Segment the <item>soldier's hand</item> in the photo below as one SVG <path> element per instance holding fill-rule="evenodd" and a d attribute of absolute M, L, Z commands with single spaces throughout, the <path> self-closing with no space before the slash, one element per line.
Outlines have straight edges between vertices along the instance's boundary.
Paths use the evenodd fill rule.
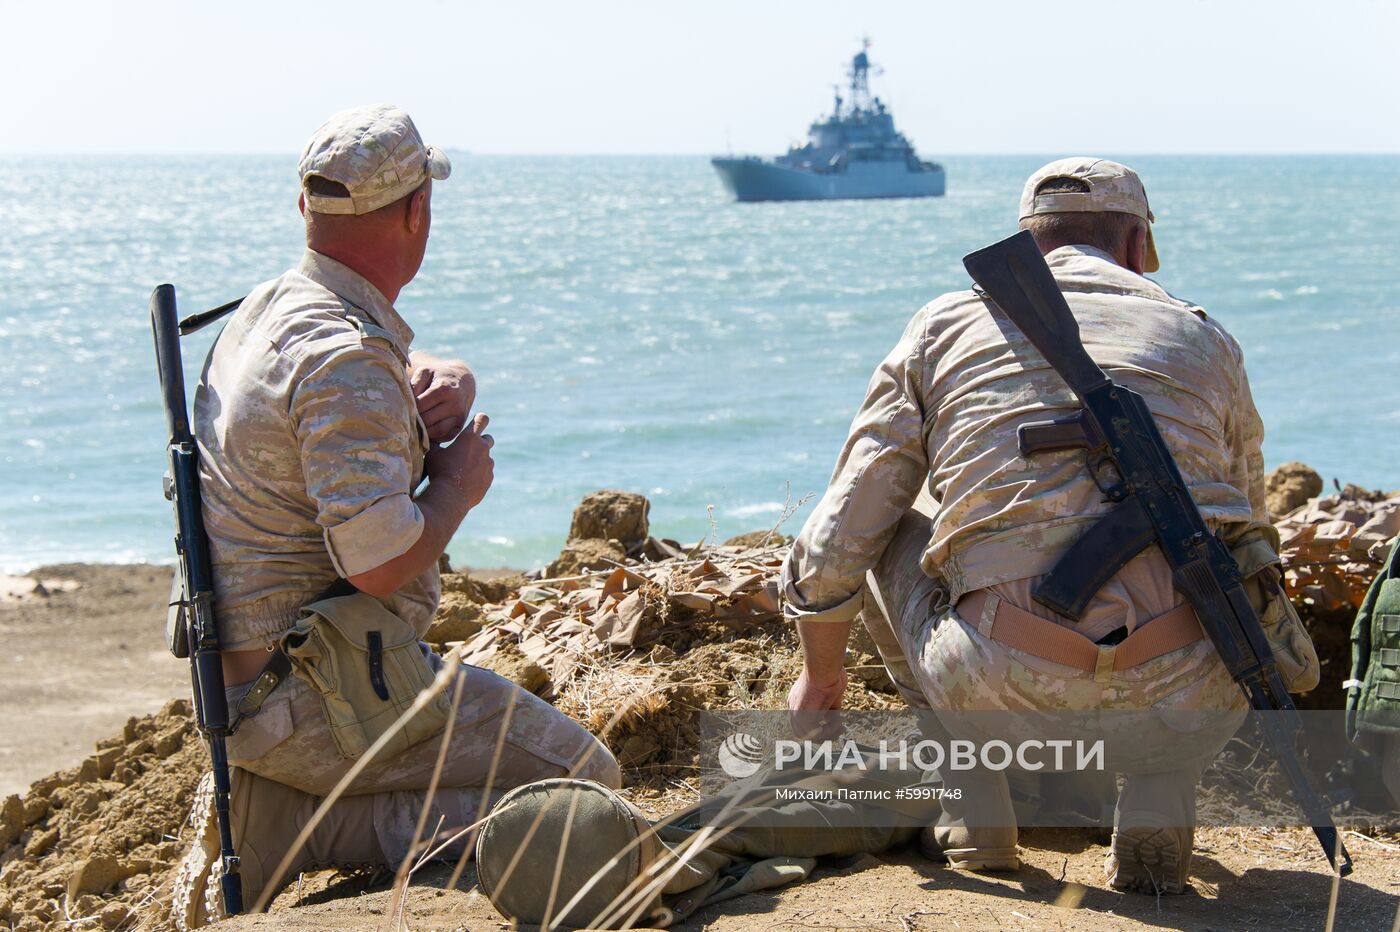
<path fill-rule="evenodd" d="M 447 482 L 462 496 L 468 509 L 475 507 L 484 497 L 492 484 L 494 475 L 494 463 L 491 452 L 495 440 L 485 430 L 490 420 L 485 414 L 477 414 L 468 427 L 460 433 L 450 445 L 435 444 L 426 457 L 425 469 L 432 483 Z"/>
<path fill-rule="evenodd" d="M 790 723 L 796 737 L 817 741 L 833 739 L 841 732 L 840 711 L 847 682 L 847 675 L 844 668 L 837 668 L 833 677 L 825 678 L 819 682 L 805 668 L 791 688 L 788 697 Z"/>
<path fill-rule="evenodd" d="M 476 398 L 476 383 L 474 375 L 466 363 L 459 360 L 444 360 L 415 351 L 410 372 L 410 384 L 414 394 L 418 412 L 427 428 L 429 439 L 436 443 L 446 443 L 459 434 L 466 422 Z"/>

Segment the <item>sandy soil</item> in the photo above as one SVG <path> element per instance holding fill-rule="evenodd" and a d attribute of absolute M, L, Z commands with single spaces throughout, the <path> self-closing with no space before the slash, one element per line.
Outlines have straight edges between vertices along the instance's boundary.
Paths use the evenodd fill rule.
<path fill-rule="evenodd" d="M 1112 891 L 1103 881 L 1104 848 L 1084 831 L 1041 829 L 1023 834 L 1023 868 L 1009 874 L 975 874 L 950 870 L 910 849 L 825 865 L 808 882 L 769 894 L 748 896 L 707 908 L 677 928 L 718 932 L 757 932 L 768 929 L 903 932 L 949 929 L 1105 930 L 1144 929 L 1220 930 L 1227 929 L 1316 930 L 1324 928 L 1332 882 L 1324 860 L 1311 852 L 1312 837 L 1302 832 L 1248 833 L 1218 828 L 1201 831 L 1190 890 L 1184 895 L 1158 898 Z M 285 892 L 275 905 L 295 909 L 233 920 L 219 927 L 234 930 L 392 929 L 389 888 L 352 879 L 325 886 L 325 878 L 303 878 L 302 889 Z M 1355 876 L 1340 883 L 1335 929 L 1386 930 L 1400 917 L 1400 850 L 1349 836 L 1358 864 Z M 404 919 L 412 930 L 489 930 L 509 928 L 475 887 L 470 870 L 455 890 L 443 889 L 450 872 L 445 868 L 421 873 L 411 890 Z"/>
<path fill-rule="evenodd" d="M 810 882 L 770 894 L 745 897 L 704 910 L 681 928 L 747 932 L 765 929 L 870 929 L 897 932 L 939 929 L 1322 929 L 1333 881 L 1309 834 L 1297 831 L 1273 832 L 1209 829 L 1200 831 L 1191 891 L 1183 896 L 1158 898 L 1112 892 L 1103 881 L 1104 847 L 1088 833 L 1065 830 L 1035 830 L 1022 835 L 1024 866 L 1015 874 L 981 875 L 951 871 L 910 849 L 823 865 Z M 0 598 L 0 629 L 9 648 L 0 659 L 0 794 L 19 792 L 34 778 L 76 764 L 93 750 L 94 741 L 121 731 L 127 716 L 155 711 L 173 696 L 186 694 L 185 667 L 165 653 L 160 634 L 170 570 L 158 567 L 64 566 L 39 571 L 48 595 L 36 594 L 30 584 L 10 582 Z M 304 877 L 280 896 L 271 915 L 242 917 L 221 926 L 234 930 L 392 929 L 386 883 L 322 872 Z M 1358 864 L 1355 877 L 1341 883 L 1336 929 L 1386 929 L 1400 918 L 1400 848 L 1392 835 L 1376 840 L 1353 835 L 1347 838 Z M 470 870 L 455 890 L 444 889 L 449 870 L 431 866 L 414 879 L 405 916 L 408 929 L 498 930 L 509 927 L 477 891 Z M 57 922 L 51 928 L 96 928 L 90 924 Z"/>
<path fill-rule="evenodd" d="M 163 627 L 172 569 L 147 565 L 115 566 L 74 564 L 44 568 L 26 577 L 0 578 L 0 725 L 0 796 L 22 792 L 32 780 L 69 766 L 91 753 L 94 742 L 119 730 L 129 716 L 154 712 L 173 696 L 188 695 L 188 668 L 164 649 Z"/>

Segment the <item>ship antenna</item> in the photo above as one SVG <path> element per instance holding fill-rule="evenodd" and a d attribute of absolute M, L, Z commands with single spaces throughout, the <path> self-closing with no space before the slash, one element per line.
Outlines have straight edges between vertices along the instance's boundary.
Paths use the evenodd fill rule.
<path fill-rule="evenodd" d="M 868 37 L 863 37 L 862 42 L 862 50 L 853 58 L 849 75 L 850 81 L 851 102 L 855 110 L 868 109 L 870 105 L 870 95 L 868 78 L 870 67 L 869 57 L 867 52 L 872 42 Z"/>

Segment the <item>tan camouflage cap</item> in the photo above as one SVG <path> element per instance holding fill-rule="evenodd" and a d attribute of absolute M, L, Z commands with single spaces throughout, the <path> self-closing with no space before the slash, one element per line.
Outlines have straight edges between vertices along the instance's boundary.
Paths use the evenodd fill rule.
<path fill-rule="evenodd" d="M 451 165 L 445 153 L 425 145 L 410 116 L 404 110 L 385 103 L 342 110 L 322 124 L 304 147 L 298 169 L 308 209 L 318 213 L 362 215 L 391 203 L 416 189 L 429 176 L 438 180 L 449 178 Z M 344 185 L 350 191 L 350 198 L 314 195 L 304 189 L 308 178 L 315 175 Z"/>
<path fill-rule="evenodd" d="M 1154 220 L 1142 181 L 1136 172 L 1124 165 L 1109 160 L 1089 157 L 1071 157 L 1052 162 L 1035 171 L 1027 181 L 1021 197 L 1019 219 L 1023 220 L 1037 214 L 1108 211 L 1128 213 L 1148 221 L 1148 228 L 1144 271 L 1157 272 L 1160 266 L 1151 224 Z M 1085 182 L 1090 189 L 1086 192 L 1047 193 L 1037 196 L 1035 192 L 1046 180 L 1067 176 Z"/>

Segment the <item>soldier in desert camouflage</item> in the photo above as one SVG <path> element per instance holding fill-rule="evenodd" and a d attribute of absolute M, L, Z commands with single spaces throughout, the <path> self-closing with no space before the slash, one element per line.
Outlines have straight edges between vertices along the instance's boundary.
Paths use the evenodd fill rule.
<path fill-rule="evenodd" d="M 421 638 L 433 618 L 440 595 L 438 563 L 450 538 L 492 485 L 493 467 L 486 415 L 469 419 L 476 387 L 467 365 L 422 354 L 394 302 L 421 265 L 429 234 L 433 183 L 449 175 L 447 155 L 424 144 L 408 113 L 384 104 L 339 112 L 315 132 L 299 165 L 308 246 L 297 267 L 251 291 L 217 340 L 196 393 L 194 417 L 229 705 L 243 716 L 227 745 L 234 772 L 231 809 L 246 905 L 274 892 L 272 873 L 324 797 L 355 763 L 328 724 L 325 704 L 301 676 L 282 677 L 265 696 L 252 690 L 274 647 L 301 618 L 301 609 L 333 585 L 373 597 Z M 441 741 L 426 740 L 368 765 L 295 855 L 283 880 L 315 866 L 396 865 L 405 857 L 423 808 L 445 837 L 477 820 L 501 794 L 522 783 L 571 774 L 619 787 L 620 773 L 610 753 L 586 731 L 543 701 L 490 671 L 463 665 L 463 690 L 435 795 L 428 795 Z M 180 871 L 173 895 L 176 924 L 189 929 L 219 918 L 217 838 L 207 780 L 195 804 L 196 840 Z M 422 645 L 423 661 L 437 671 L 443 663 Z"/>
<path fill-rule="evenodd" d="M 994 710 L 1025 715 L 1043 710 L 1203 710 L 1186 735 L 1160 724 L 1115 737 L 1115 746 L 1130 759 L 1117 801 L 1108 871 L 1115 888 L 1180 893 L 1189 877 L 1196 782 L 1243 717 L 1244 700 L 1180 593 L 1158 548 L 1148 547 L 1102 588 L 1077 624 L 1033 601 L 1032 588 L 1109 506 L 1085 468 L 1083 452 L 1070 450 L 1022 457 L 1016 444 L 1019 424 L 1071 413 L 1079 407 L 1066 385 L 1018 331 L 1001 328 L 977 291 L 946 293 L 920 310 L 876 370 L 825 494 L 793 546 L 783 572 L 786 615 L 798 622 L 806 663 L 788 698 L 796 721 L 839 708 L 846 679 L 842 661 L 851 620 L 862 617 L 899 689 L 912 706 L 940 711 Z M 1290 689 L 1311 689 L 1319 674 L 1313 647 L 1279 585 L 1278 542 L 1265 506 L 1261 421 L 1252 401 L 1239 344 L 1200 308 L 1173 297 L 1143 274 L 1159 267 L 1146 193 L 1136 172 L 1106 159 L 1070 158 L 1047 164 L 1027 180 L 1020 204 L 1020 226 L 1032 232 L 1079 323 L 1086 350 L 1114 379 L 1144 396 L 1208 524 L 1223 535 L 1239 562 Z M 967 870 L 1018 868 L 1016 817 L 1005 772 L 978 771 L 942 774 L 960 793 L 922 837 L 925 850 Z"/>

